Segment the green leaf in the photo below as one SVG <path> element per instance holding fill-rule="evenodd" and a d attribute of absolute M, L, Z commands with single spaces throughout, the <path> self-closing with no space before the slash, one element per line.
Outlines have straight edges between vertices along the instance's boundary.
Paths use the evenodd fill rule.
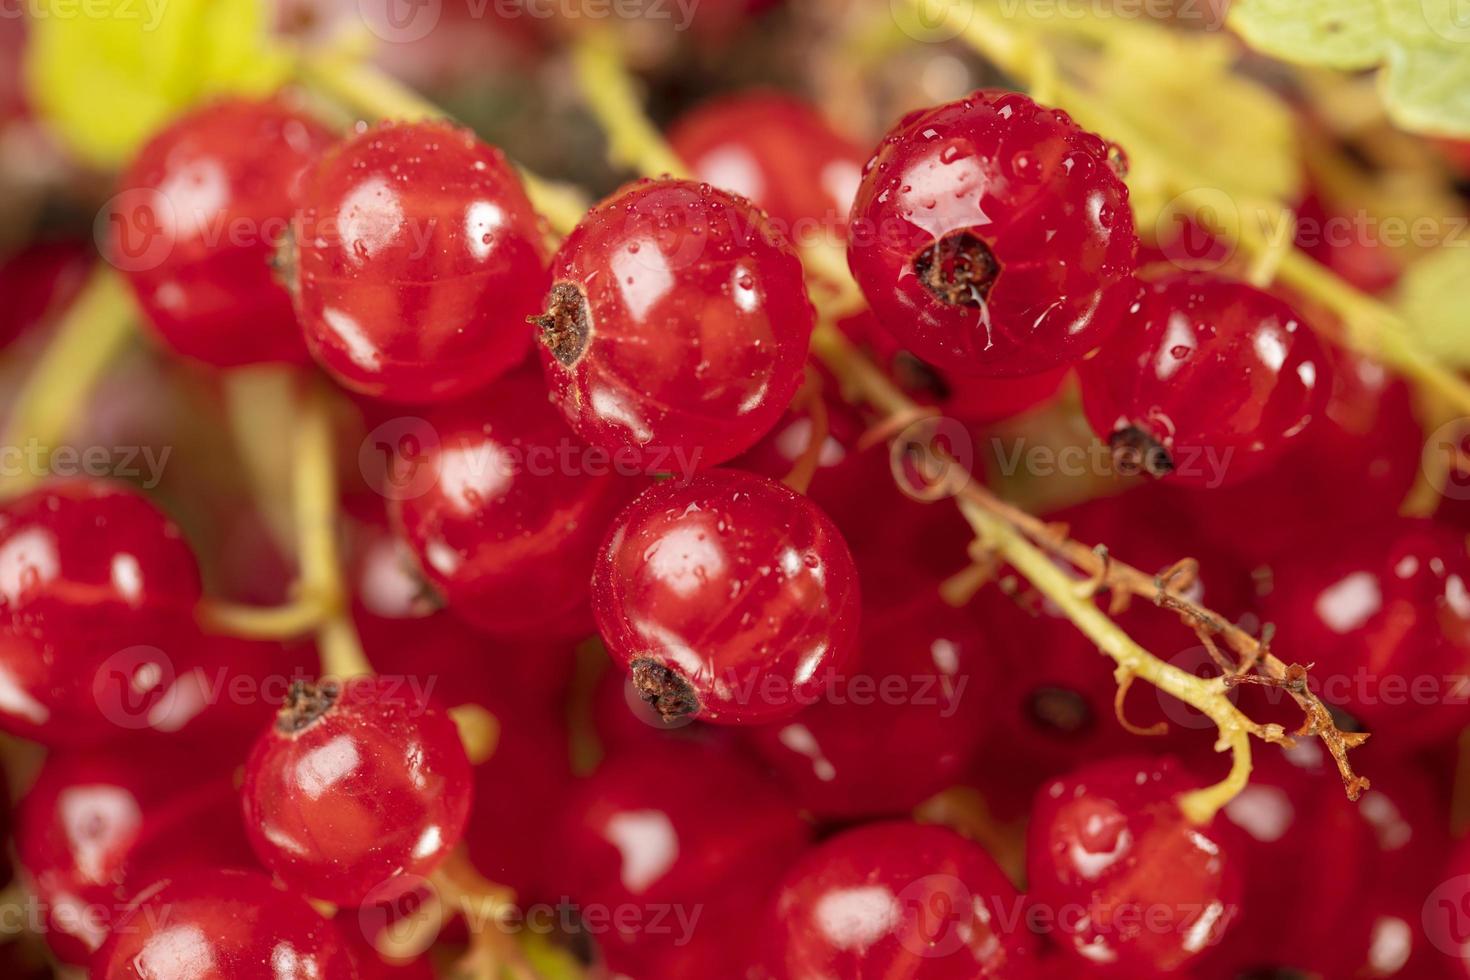
<path fill-rule="evenodd" d="M 1470 240 L 1460 240 L 1434 250 L 1408 268 L 1398 287 L 1396 304 L 1414 338 L 1430 356 L 1446 366 L 1459 369 L 1470 368 L 1470 314 L 1464 302 L 1465 285 L 1470 277 Z"/>
<path fill-rule="evenodd" d="M 272 46 L 266 30 L 267 5 L 255 0 L 91 0 L 78 6 L 74 0 L 43 0 L 31 21 L 26 64 L 26 82 L 32 103 L 48 126 L 84 161 L 107 169 L 124 163 L 144 140 L 186 108 L 204 98 L 222 93 L 266 94 L 284 82 L 290 66 L 284 53 Z"/>
<path fill-rule="evenodd" d="M 1394 121 L 1404 129 L 1448 135 L 1470 134 L 1470 15 L 1463 0 L 1236 0 L 1230 12 L 1230 25 L 1255 49 L 1292 63 L 1351 70 L 1381 67 L 1380 82 L 1385 105 Z"/>

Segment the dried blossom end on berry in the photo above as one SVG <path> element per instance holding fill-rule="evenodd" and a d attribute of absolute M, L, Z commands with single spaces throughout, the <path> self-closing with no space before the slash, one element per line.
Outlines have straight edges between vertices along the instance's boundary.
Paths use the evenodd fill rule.
<path fill-rule="evenodd" d="M 914 256 L 912 266 L 914 273 L 934 297 L 951 306 L 982 308 L 1001 270 L 1000 264 L 991 249 L 984 241 L 969 230 L 961 230 L 943 236 Z"/>
<path fill-rule="evenodd" d="M 340 686 L 334 681 L 324 681 L 316 685 L 297 680 L 293 685 L 284 704 L 278 713 L 276 723 L 277 730 L 284 734 L 297 734 L 307 729 L 329 711 L 340 697 Z"/>
<path fill-rule="evenodd" d="M 1168 450 L 1139 426 L 1128 426 L 1114 432 L 1109 439 L 1116 467 L 1122 474 L 1133 475 L 1144 473 L 1156 478 L 1167 476 L 1176 468 Z"/>
<path fill-rule="evenodd" d="M 689 682 L 673 669 L 649 659 L 640 659 L 632 663 L 631 667 L 634 684 L 640 696 L 654 709 L 667 724 L 698 714 L 700 708 L 698 697 Z"/>
<path fill-rule="evenodd" d="M 551 288 L 547 313 L 526 318 L 528 322 L 539 328 L 541 342 L 561 364 L 569 367 L 576 363 L 585 349 L 590 333 L 590 318 L 586 297 L 577 285 L 559 281 Z"/>

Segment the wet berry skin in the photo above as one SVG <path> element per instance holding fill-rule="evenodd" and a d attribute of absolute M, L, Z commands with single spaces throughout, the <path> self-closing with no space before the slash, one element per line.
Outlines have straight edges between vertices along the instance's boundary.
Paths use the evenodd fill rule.
<path fill-rule="evenodd" d="M 126 750 L 56 753 L 49 755 L 36 782 L 20 804 L 16 844 L 31 889 L 42 904 L 46 944 L 65 962 L 84 965 L 105 939 L 111 924 L 135 893 L 164 876 L 198 866 L 251 866 L 255 863 L 239 814 L 238 793 L 223 767 L 192 784 L 179 777 L 198 764 L 198 756 L 155 749 L 147 753 Z"/>
<path fill-rule="evenodd" d="M 115 927 L 107 943 L 93 961 L 91 976 L 96 980 L 279 980 L 284 976 L 331 980 L 359 980 L 359 973 L 346 944 L 333 925 L 302 899 L 274 885 L 268 877 L 255 871 L 199 870 L 163 880 L 137 897 Z"/>
<path fill-rule="evenodd" d="M 958 782 L 979 749 L 992 719 L 989 704 L 994 695 L 993 651 L 988 650 L 980 623 L 970 612 L 947 605 L 939 595 L 938 584 L 896 563 L 880 572 L 864 569 L 864 593 L 870 597 L 863 610 L 860 659 L 820 701 L 787 721 L 757 727 L 750 732 L 750 745 L 771 765 L 806 810 L 823 819 L 847 819 L 904 814 L 935 793 Z"/>
<path fill-rule="evenodd" d="M 540 222 L 505 156 L 464 130 L 437 121 L 407 124 L 386 123 L 364 131 L 326 154 L 309 174 L 295 226 L 297 306 L 307 343 L 315 358 L 340 385 L 359 394 L 396 403 L 423 403 L 452 399 L 482 387 L 523 360 L 531 335 L 524 318 L 537 310 L 547 285 Z"/>
<path fill-rule="evenodd" d="M 644 928 L 623 926 L 617 921 L 597 937 L 610 966 L 635 976 L 656 975 L 634 969 L 650 959 L 678 953 L 677 941 L 683 929 L 671 920 L 658 930 L 646 916 L 662 906 L 684 914 L 733 894 L 752 894 L 751 906 L 760 908 L 781 875 L 806 845 L 810 833 L 793 804 L 754 763 L 728 746 L 665 738 L 651 739 L 611 756 L 573 792 L 556 825 L 552 869 L 558 894 L 568 896 L 579 908 L 645 909 Z M 720 930 L 720 921 L 694 921 L 692 930 Z"/>
<path fill-rule="evenodd" d="M 172 672 L 171 658 L 192 642 L 194 610 L 202 591 L 197 562 L 177 526 L 141 495 L 120 483 L 84 479 L 51 483 L 3 505 L 0 515 L 0 725 L 7 732 L 50 744 L 79 744 L 117 738 L 143 718 L 162 693 L 154 682 Z M 132 692 L 115 689 L 120 681 Z"/>
<path fill-rule="evenodd" d="M 907 115 L 883 140 L 867 167 L 851 214 L 848 262 L 874 313 L 903 346 L 942 369 L 973 375 L 1008 376 L 1035 374 L 1078 359 L 1107 337 L 1132 299 L 1136 238 L 1126 187 L 1113 168 L 1105 141 L 1077 126 L 1065 113 L 1044 108 L 1019 93 L 983 89 L 964 99 Z"/>
<path fill-rule="evenodd" d="M 835 977 L 905 976 L 918 980 L 1029 977 L 1036 941 L 1026 927 L 1022 901 L 1012 884 L 984 849 L 945 828 L 895 820 L 841 833 L 808 852 L 785 876 L 772 906 L 772 955 L 779 975 L 795 980 Z"/>
<path fill-rule="evenodd" d="M 547 399 L 540 373 L 523 370 L 499 381 L 483 394 L 426 414 L 438 441 L 416 462 L 433 482 L 423 493 L 391 501 L 391 514 L 431 584 L 444 596 L 451 610 L 484 632 L 508 636 L 575 637 L 592 633 L 588 591 L 595 554 L 610 522 L 647 482 L 641 476 L 618 473 L 608 455 L 589 449 L 573 434 Z"/>
<path fill-rule="evenodd" d="M 752 446 L 777 422 L 801 383 L 814 316 L 799 260 L 790 243 L 747 201 L 704 184 L 668 179 L 632 183 L 593 209 L 565 241 L 552 263 L 553 284 L 544 315 L 538 318 L 542 361 L 553 399 L 577 433 L 593 445 L 625 454 L 648 471 L 681 474 L 727 461 Z"/>
<path fill-rule="evenodd" d="M 668 136 L 672 149 L 689 165 L 697 179 L 745 197 L 762 209 L 795 242 L 832 241 L 842 234 L 861 177 L 864 153 L 836 132 L 814 108 L 791 96 L 774 91 L 750 91 L 704 102 L 671 126 Z"/>
<path fill-rule="evenodd" d="M 1312 675 L 1322 697 L 1401 747 L 1424 744 L 1460 731 L 1470 720 L 1470 564 L 1464 534 L 1426 519 L 1389 518 L 1345 532 L 1340 528 L 1294 545 L 1293 552 L 1272 565 L 1273 588 L 1262 602 L 1263 618 L 1276 625 L 1276 645 L 1280 650 L 1308 651 L 1315 664 Z"/>
<path fill-rule="evenodd" d="M 279 714 L 275 726 L 259 739 L 246 765 L 242 792 L 246 824 L 253 846 L 264 865 L 301 893 L 340 905 L 356 905 L 400 875 L 428 876 L 460 841 L 470 810 L 472 794 L 470 766 L 453 722 L 403 678 L 376 677 L 298 686 Z"/>
<path fill-rule="evenodd" d="M 1286 303 L 1247 284 L 1203 274 L 1183 274 L 1151 283 L 1124 324 L 1080 370 L 1084 410 L 1096 434 L 1111 444 L 1120 470 L 1147 473 L 1183 484 L 1215 488 L 1258 472 L 1306 433 L 1324 411 L 1332 384 L 1328 355 L 1308 324 Z"/>
<path fill-rule="evenodd" d="M 279 240 L 286 235 L 298 199 L 302 174 L 334 140 L 330 132 L 307 115 L 280 102 L 233 99 L 209 105 L 179 119 L 148 142 L 119 181 L 119 209 L 111 217 L 111 259 L 123 269 L 150 323 L 171 349 L 220 368 L 259 362 L 309 362 L 287 290 L 276 279 L 270 264 Z"/>
<path fill-rule="evenodd" d="M 594 572 L 593 603 L 598 627 L 612 660 L 631 673 L 640 693 L 668 719 L 693 715 L 714 723 L 745 724 L 786 718 L 817 699 L 833 674 L 845 670 L 856 651 L 860 601 L 856 570 L 846 544 L 829 518 L 807 499 L 770 479 L 730 469 L 700 473 L 687 486 L 671 480 L 645 491 L 619 515 L 606 538 Z"/>
<path fill-rule="evenodd" d="M 1122 758 L 1097 762 L 1044 786 L 1037 797 L 1029 831 L 1027 863 L 1029 898 L 1056 916 L 1058 946 L 1106 975 L 1137 977 L 1165 973 L 1184 967 L 1221 939 L 1240 912 L 1241 883 L 1233 827 L 1217 818 L 1209 827 L 1190 824 L 1178 806 L 1177 796 L 1200 786 L 1174 758 Z M 1085 916 L 1067 916 L 1068 909 L 1087 909 Z"/>

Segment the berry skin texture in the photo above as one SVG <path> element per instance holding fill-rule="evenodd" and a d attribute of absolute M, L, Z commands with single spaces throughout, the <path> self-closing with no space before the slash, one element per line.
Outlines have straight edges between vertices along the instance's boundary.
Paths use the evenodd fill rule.
<path fill-rule="evenodd" d="M 787 874 L 775 898 L 771 925 L 773 952 L 779 975 L 795 980 L 837 977 L 907 977 L 913 980 L 1030 977 L 1035 941 L 1025 924 L 1020 896 L 985 850 L 945 828 L 896 821 L 874 824 L 840 834 L 808 852 Z"/>
<path fill-rule="evenodd" d="M 697 179 L 746 198 L 759 207 L 795 242 L 827 233 L 842 234 L 862 175 L 864 153 L 831 128 L 818 111 L 800 100 L 776 91 L 751 91 L 705 102 L 672 125 L 668 135 L 672 149 L 689 165 Z"/>
<path fill-rule="evenodd" d="M 1188 823 L 1176 801 L 1178 795 L 1198 787 L 1175 759 L 1117 758 L 1095 763 L 1043 787 L 1036 800 L 1028 840 L 1027 871 L 1031 900 L 1055 915 L 1057 945 L 1103 975 L 1134 977 L 1170 972 L 1188 964 L 1223 937 L 1239 912 L 1241 873 L 1231 852 L 1233 827 L 1218 820 L 1206 828 Z M 1067 910 L 1087 910 L 1083 916 L 1070 915 Z"/>
<path fill-rule="evenodd" d="M 939 368 L 972 375 L 1011 376 L 1035 374 L 1076 360 L 1105 339 L 1132 298 L 1137 240 L 1125 185 L 1113 168 L 1107 143 L 1076 125 L 1064 112 L 1043 108 L 1022 94 L 983 89 L 964 99 L 907 115 L 884 139 L 867 165 L 851 216 L 848 262 L 875 315 L 902 345 Z"/>
<path fill-rule="evenodd" d="M 536 311 L 547 286 L 541 225 L 514 171 L 501 152 L 480 142 L 469 132 L 438 121 L 407 124 L 386 123 L 364 131 L 327 153 L 308 176 L 303 205 L 295 221 L 297 308 L 308 345 L 317 361 L 343 388 L 371 398 L 398 403 L 424 403 L 453 399 L 483 387 L 522 361 L 531 339 L 524 319 Z"/>
<path fill-rule="evenodd" d="M 197 562 L 177 527 L 144 497 L 122 484 L 91 480 L 71 480 L 46 485 L 0 507 L 0 717 L 0 729 L 46 744 L 82 744 L 118 738 L 156 706 L 163 694 L 160 684 L 174 675 L 170 656 L 191 643 L 194 610 L 202 591 Z"/>
<path fill-rule="evenodd" d="M 689 740 L 652 739 L 610 757 L 579 786 L 563 809 L 556 831 L 553 872 L 558 891 L 582 908 L 689 910 L 712 903 L 723 910 L 726 895 L 752 896 L 744 911 L 761 910 L 778 880 L 808 842 L 810 833 L 793 804 L 751 761 L 728 746 L 702 745 Z M 702 944 L 715 941 L 713 934 L 728 928 L 728 922 L 711 907 L 710 914 L 682 928 L 657 929 L 623 925 L 615 915 L 612 926 L 598 937 L 609 967 L 632 976 L 672 976 L 644 968 L 653 959 L 690 959 L 678 939 L 685 933 Z M 700 964 L 736 975 L 738 963 L 705 962 Z M 751 955 L 750 929 L 741 953 Z"/>
<path fill-rule="evenodd" d="M 471 770 L 453 721 L 400 680 L 375 677 L 297 686 L 279 714 L 275 726 L 261 737 L 247 761 L 242 792 L 246 825 L 255 851 L 265 865 L 300 893 L 339 905 L 357 906 L 377 888 L 405 875 L 428 876 L 460 841 L 472 802 Z"/>
<path fill-rule="evenodd" d="M 589 452 L 546 399 L 544 382 L 537 372 L 521 371 L 498 382 L 483 395 L 426 415 L 439 440 L 416 463 L 435 478 L 427 492 L 391 501 L 391 517 L 412 550 L 429 582 L 446 598 L 450 609 L 480 630 L 502 636 L 576 637 L 592 633 L 588 591 L 595 555 L 608 525 L 646 482 L 602 468 L 592 471 Z"/>
<path fill-rule="evenodd" d="M 1145 472 L 1187 485 L 1215 488 L 1258 472 L 1307 431 L 1323 413 L 1332 387 L 1331 368 L 1324 348 L 1305 321 L 1281 300 L 1249 285 L 1204 274 L 1186 274 L 1163 279 L 1149 285 L 1121 329 L 1080 370 L 1084 411 L 1096 434 L 1110 443 L 1120 472 Z"/>
<path fill-rule="evenodd" d="M 855 654 L 860 605 L 857 573 L 847 546 L 831 520 L 806 498 L 767 478 L 731 470 L 702 472 L 686 486 L 670 481 L 647 490 L 619 515 L 603 545 L 593 579 L 594 614 L 612 659 L 631 674 L 640 692 L 667 719 L 696 715 L 707 722 L 749 724 L 786 718 L 817 699 L 831 676 L 844 670 Z"/>
<path fill-rule="evenodd" d="M 1312 677 L 1326 699 L 1402 749 L 1453 735 L 1470 722 L 1466 693 L 1470 688 L 1470 564 L 1464 534 L 1425 519 L 1390 518 L 1359 526 L 1349 535 L 1339 528 L 1297 545 L 1296 552 L 1273 565 L 1274 588 L 1262 601 L 1263 618 L 1276 625 L 1280 649 L 1310 650 L 1316 664 Z"/>
<path fill-rule="evenodd" d="M 902 815 L 936 792 L 957 783 L 981 745 L 992 717 L 987 705 L 993 694 L 992 659 L 979 623 L 969 612 L 950 606 L 939 597 L 938 586 L 902 565 L 879 572 L 865 573 L 864 590 L 871 598 L 863 611 L 861 656 L 853 673 L 828 697 L 788 721 L 752 729 L 749 742 L 792 790 L 802 808 L 825 820 Z"/>
<path fill-rule="evenodd" d="M 209 105 L 181 118 L 147 143 L 120 180 L 119 209 L 111 217 L 111 259 L 123 269 L 151 325 L 176 352 L 221 368 L 259 362 L 309 363 L 288 292 L 275 278 L 270 265 L 278 240 L 287 233 L 298 198 L 302 175 L 317 156 L 334 142 L 331 133 L 310 117 L 279 102 L 232 99 Z"/>
<path fill-rule="evenodd" d="M 115 926 L 111 936 L 92 964 L 92 980 L 280 980 L 284 977 L 310 977 L 316 980 L 359 980 L 358 968 L 337 928 L 303 900 L 274 885 L 264 874 L 231 870 L 201 870 L 163 880 L 139 895 Z"/>
<path fill-rule="evenodd" d="M 679 180 L 635 181 L 593 209 L 565 241 L 553 262 L 553 284 L 544 315 L 538 318 L 542 361 L 554 401 L 581 437 L 646 469 L 681 474 L 729 460 L 753 445 L 777 422 L 801 383 L 814 317 L 799 260 L 790 243 L 749 202 L 708 185 Z"/>

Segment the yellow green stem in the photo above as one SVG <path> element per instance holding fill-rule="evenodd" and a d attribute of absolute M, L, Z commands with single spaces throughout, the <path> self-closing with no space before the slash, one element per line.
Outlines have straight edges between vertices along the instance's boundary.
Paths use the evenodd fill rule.
<path fill-rule="evenodd" d="M 622 57 L 618 37 L 612 31 L 600 28 L 587 30 L 579 34 L 572 51 L 580 91 L 589 108 L 600 122 L 607 140 L 609 157 L 616 164 L 635 170 L 648 177 L 687 176 L 687 168 L 648 119 Z"/>
<path fill-rule="evenodd" d="M 130 291 L 117 271 L 100 264 L 56 327 L 53 337 L 26 379 L 17 398 L 4 437 L 4 446 L 22 447 L 34 442 L 47 456 L 68 435 L 101 377 L 132 336 L 137 314 Z M 7 480 L 3 490 L 7 496 L 24 493 L 45 478 L 44 465 Z"/>

